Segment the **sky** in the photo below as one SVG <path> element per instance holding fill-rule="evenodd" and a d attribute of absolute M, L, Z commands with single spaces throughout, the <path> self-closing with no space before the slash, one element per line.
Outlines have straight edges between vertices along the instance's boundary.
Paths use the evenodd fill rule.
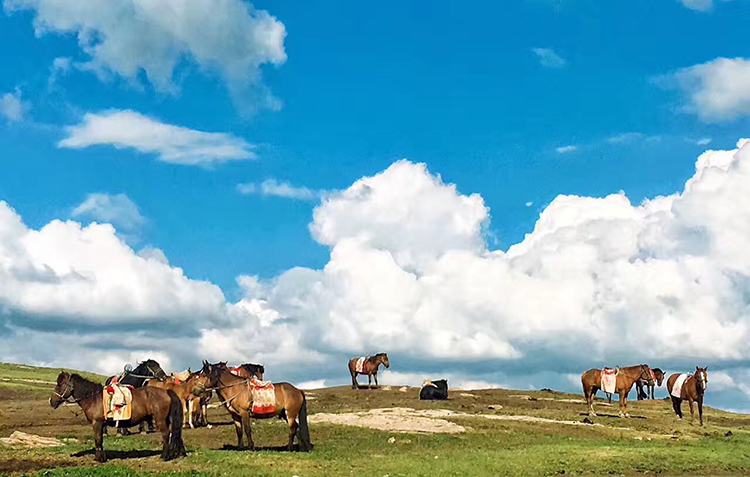
<path fill-rule="evenodd" d="M 387 350 L 392 364 L 382 382 L 418 384 L 425 378 L 447 378 L 452 386 L 580 389 L 580 373 L 588 368 L 646 363 L 675 373 L 709 365 L 709 405 L 750 411 L 750 254 L 746 245 L 750 232 L 750 144 L 750 54 L 745 27 L 750 18 L 747 0 L 513 0 L 505 2 L 382 2 L 377 5 L 228 0 L 1 0 L 0 27 L 0 360 L 114 373 L 125 364 L 153 357 L 171 371 L 198 366 L 202 359 L 265 363 L 270 378 L 311 386 L 346 384 L 346 359 Z"/>

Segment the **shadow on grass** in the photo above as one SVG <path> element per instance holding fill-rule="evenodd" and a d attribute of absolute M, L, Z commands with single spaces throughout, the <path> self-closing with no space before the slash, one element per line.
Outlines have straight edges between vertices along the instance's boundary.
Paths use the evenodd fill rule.
<path fill-rule="evenodd" d="M 161 450 L 131 450 L 127 451 L 111 450 L 105 449 L 107 459 L 132 459 L 152 457 L 161 455 Z M 91 456 L 95 455 L 95 449 L 92 448 L 72 454 L 71 457 L 78 457 Z"/>
<path fill-rule="evenodd" d="M 623 419 L 621 420 L 626 421 L 629 419 L 640 419 L 645 420 L 648 418 L 644 416 L 631 415 L 630 417 L 626 418 L 622 418 L 618 415 L 612 414 L 596 413 L 598 414 L 594 417 L 605 417 L 618 419 Z M 589 413 L 579 413 L 580 416 L 584 416 L 589 417 Z"/>
<path fill-rule="evenodd" d="M 301 452 L 299 449 L 298 444 L 295 443 L 292 451 L 291 451 L 285 446 L 255 446 L 255 452 L 261 451 L 278 452 Z M 232 445 L 226 444 L 220 450 L 232 451 L 245 452 L 254 452 L 246 448 L 241 448 Z"/>

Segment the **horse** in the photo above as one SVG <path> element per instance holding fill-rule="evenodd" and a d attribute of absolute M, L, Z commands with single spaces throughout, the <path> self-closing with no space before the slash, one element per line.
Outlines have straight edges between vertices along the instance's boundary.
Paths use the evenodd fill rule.
<path fill-rule="evenodd" d="M 707 388 L 707 367 L 696 367 L 695 374 L 687 377 L 683 383 L 680 390 L 680 397 L 675 397 L 672 392 L 675 382 L 681 373 L 675 373 L 669 376 L 667 383 L 667 389 L 672 400 L 673 408 L 676 414 L 682 419 L 681 402 L 686 399 L 689 401 L 691 417 L 691 424 L 694 420 L 694 412 L 693 403 L 697 401 L 700 421 L 700 425 L 704 426 L 703 417 L 703 401 L 705 392 Z"/>
<path fill-rule="evenodd" d="M 240 377 L 219 366 L 210 364 L 205 360 L 201 374 L 208 377 L 208 387 L 214 389 L 233 419 L 237 436 L 238 448 L 243 448 L 243 430 L 247 437 L 248 446 L 251 450 L 255 450 L 255 445 L 251 435 L 250 418 L 259 419 L 271 418 L 277 416 L 286 420 L 289 426 L 289 435 L 287 448 L 290 452 L 294 449 L 293 444 L 296 435 L 300 451 L 309 452 L 313 447 L 311 442 L 307 420 L 307 408 L 305 393 L 287 382 L 274 383 L 275 397 L 275 411 L 263 414 L 257 414 L 253 412 L 253 396 L 250 389 L 250 379 Z"/>
<path fill-rule="evenodd" d="M 634 366 L 619 368 L 616 377 L 616 383 L 615 390 L 619 395 L 619 405 L 620 409 L 619 414 L 620 417 L 631 417 L 626 411 L 627 405 L 627 396 L 635 382 L 639 379 L 649 379 L 651 375 L 651 371 L 648 365 L 643 364 Z M 596 416 L 593 406 L 596 393 L 601 387 L 601 370 L 595 368 L 584 372 L 581 377 L 583 391 L 589 410 L 590 416 Z"/>
<path fill-rule="evenodd" d="M 155 379 L 162 381 L 166 379 L 167 375 L 158 362 L 152 359 L 148 359 L 139 363 L 135 369 L 129 370 L 127 366 L 125 371 L 119 375 L 110 377 L 105 381 L 105 385 L 109 385 L 116 376 L 119 384 L 132 386 L 136 388 L 144 386 L 149 379 Z M 131 434 L 128 430 L 118 426 L 117 433 L 124 435 Z M 154 432 L 153 424 L 148 423 L 149 432 Z M 145 421 L 139 428 L 139 432 L 144 432 Z M 104 431 L 106 434 L 106 425 Z"/>
<path fill-rule="evenodd" d="M 655 399 L 654 395 L 655 387 L 657 386 L 661 386 L 665 376 L 663 371 L 659 368 L 651 368 L 652 372 L 651 378 L 647 380 L 639 380 L 636 382 L 637 400 L 650 399 Z"/>
<path fill-rule="evenodd" d="M 186 427 L 194 428 L 193 419 L 193 409 L 196 402 L 200 399 L 199 394 L 206 390 L 201 388 L 199 393 L 195 394 L 196 387 L 199 387 L 199 377 L 198 373 L 190 373 L 185 381 L 180 381 L 173 376 L 169 376 L 164 381 L 152 380 L 147 381 L 146 386 L 159 388 L 173 391 L 181 401 L 183 409 L 184 423 L 182 424 Z M 204 384 L 202 387 L 205 388 Z"/>
<path fill-rule="evenodd" d="M 250 363 L 245 363 L 231 369 L 232 372 L 237 375 L 244 378 L 250 378 L 254 376 L 259 380 L 263 380 L 265 369 L 263 365 L 256 364 Z"/>
<path fill-rule="evenodd" d="M 372 378 L 374 375 L 375 384 L 376 388 L 379 387 L 377 375 L 379 365 L 382 363 L 386 368 L 389 368 L 389 360 L 386 353 L 378 353 L 376 355 L 364 358 L 361 372 L 356 370 L 357 361 L 361 358 L 353 358 L 349 360 L 348 365 L 352 380 L 352 389 L 356 389 L 360 388 L 356 379 L 357 374 L 368 375 L 368 388 L 371 388 Z"/>
<path fill-rule="evenodd" d="M 118 421 L 119 425 L 131 427 L 147 420 L 151 420 L 162 434 L 162 460 L 169 460 L 186 455 L 181 433 L 183 416 L 181 403 L 174 392 L 151 387 L 143 387 L 132 389 L 131 418 L 126 421 Z M 103 446 L 103 432 L 106 424 L 115 425 L 114 421 L 106 419 L 104 410 L 103 391 L 102 385 L 88 380 L 77 374 L 70 374 L 63 371 L 58 376 L 55 388 L 49 400 L 51 407 L 56 410 L 63 402 L 73 401 L 78 404 L 89 422 L 93 427 L 95 446 L 95 457 L 98 462 L 106 462 L 106 456 Z"/>

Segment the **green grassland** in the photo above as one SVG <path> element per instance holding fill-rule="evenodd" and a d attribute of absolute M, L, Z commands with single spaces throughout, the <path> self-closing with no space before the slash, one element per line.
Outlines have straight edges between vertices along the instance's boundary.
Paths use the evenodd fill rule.
<path fill-rule="evenodd" d="M 21 387 L 0 386 L 0 438 L 10 435 L 14 430 L 67 439 L 64 447 L 31 450 L 0 446 L 0 473 L 19 475 L 108 475 L 121 476 L 163 474 L 184 475 L 336 476 L 341 475 L 391 476 L 494 475 L 626 475 L 643 474 L 680 475 L 733 475 L 750 473 L 750 417 L 706 408 L 706 427 L 677 419 L 666 400 L 631 402 L 632 419 L 618 419 L 616 404 L 597 403 L 600 416 L 592 419 L 602 426 L 486 419 L 485 415 L 528 416 L 564 421 L 583 421 L 586 409 L 581 396 L 551 391 L 480 390 L 467 393 L 453 391 L 447 402 L 419 402 L 417 389 L 357 390 L 341 387 L 309 391 L 310 414 L 362 411 L 378 408 L 450 409 L 462 415 L 445 418 L 466 428 L 466 432 L 454 435 L 440 434 L 396 433 L 365 428 L 319 423 L 310 424 L 315 449 L 310 453 L 290 453 L 279 449 L 286 441 L 287 426 L 277 419 L 253 422 L 254 441 L 262 450 L 254 452 L 234 450 L 235 434 L 226 411 L 214 408 L 208 417 L 215 427 L 184 430 L 184 437 L 189 456 L 172 462 L 159 461 L 160 438 L 157 434 L 116 437 L 112 431 L 104 444 L 111 461 L 98 465 L 93 460 L 91 429 L 74 406 L 52 410 L 46 401 L 53 386 L 29 381 L 53 381 L 59 370 L 0 365 L 0 382 L 25 385 Z"/>

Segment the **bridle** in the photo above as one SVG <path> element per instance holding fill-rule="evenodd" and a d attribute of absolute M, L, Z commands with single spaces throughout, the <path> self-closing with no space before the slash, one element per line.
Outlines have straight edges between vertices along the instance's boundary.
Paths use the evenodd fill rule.
<path fill-rule="evenodd" d="M 62 393 L 59 393 L 55 390 L 53 390 L 53 394 L 57 396 L 61 399 L 60 403 L 69 402 L 73 395 L 73 384 L 68 380 L 65 384 L 66 386 Z M 65 395 L 68 391 L 69 393 L 67 397 Z"/>

